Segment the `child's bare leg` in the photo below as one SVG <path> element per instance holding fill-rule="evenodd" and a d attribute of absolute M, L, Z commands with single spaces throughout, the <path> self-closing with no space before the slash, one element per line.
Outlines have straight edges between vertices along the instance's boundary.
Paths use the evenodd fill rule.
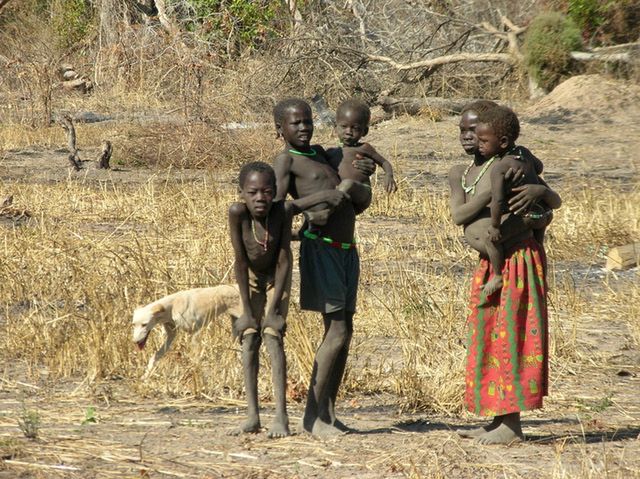
<path fill-rule="evenodd" d="M 334 365 L 335 373 L 332 377 L 329 386 L 329 393 L 328 398 L 329 402 L 328 406 L 329 416 L 333 425 L 341 431 L 346 432 L 352 430 L 336 417 L 335 406 L 340 385 L 341 385 L 344 375 L 349 352 L 351 339 L 353 334 L 353 313 L 346 313 L 347 327 L 348 335 L 346 339 L 345 344 L 339 354 Z"/>
<path fill-rule="evenodd" d="M 485 244 L 485 248 L 494 272 L 493 276 L 483 287 L 483 292 L 488 296 L 501 288 L 503 284 L 502 269 L 504 262 L 504 252 L 502 247 L 498 242 L 493 242 L 487 237 Z"/>
<path fill-rule="evenodd" d="M 485 249 L 495 273 L 494 277 L 483 287 L 483 292 L 488 295 L 501 288 L 503 281 L 501 272 L 504 262 L 504 251 L 501 244 L 531 229 L 531 226 L 523 216 L 507 213 L 502 216 L 502 221 L 500 227 L 501 239 L 499 244 L 492 243 L 488 238 L 485 241 Z"/>
<path fill-rule="evenodd" d="M 372 193 L 370 185 L 348 179 L 344 179 L 337 187 L 337 189 L 344 192 L 350 196 L 352 202 L 358 209 L 363 210 L 369 207 L 372 199 Z"/>
<path fill-rule="evenodd" d="M 276 414 L 274 420 L 269 428 L 268 437 L 273 438 L 285 437 L 290 435 L 289 424 L 286 408 L 286 361 L 282 339 L 279 333 L 268 328 L 265 328 L 264 339 L 266 347 L 271 359 L 273 388 L 276 407 Z"/>
<path fill-rule="evenodd" d="M 326 329 L 324 338 L 316 353 L 303 422 L 304 429 L 317 437 L 328 437 L 337 435 L 343 432 L 332 424 L 333 420 L 329 411 L 331 394 L 333 389 L 337 390 L 334 381 L 337 382 L 338 373 L 342 374 L 344 370 L 340 371 L 335 368 L 336 363 L 346 344 L 349 336 L 345 310 L 341 310 L 323 315 Z"/>
<path fill-rule="evenodd" d="M 257 384 L 259 363 L 260 336 L 257 332 L 245 333 L 242 339 L 242 361 L 244 376 L 244 381 L 247 399 L 248 409 L 247 419 L 236 429 L 230 432 L 231 435 L 238 435 L 244 433 L 258 433 L 261 427 L 259 416 Z"/>
<path fill-rule="evenodd" d="M 483 434 L 476 439 L 478 443 L 487 445 L 490 444 L 509 444 L 514 442 L 521 441 L 524 437 L 521 427 L 520 413 L 516 412 L 500 416 L 501 420 L 499 426 L 490 431 Z"/>

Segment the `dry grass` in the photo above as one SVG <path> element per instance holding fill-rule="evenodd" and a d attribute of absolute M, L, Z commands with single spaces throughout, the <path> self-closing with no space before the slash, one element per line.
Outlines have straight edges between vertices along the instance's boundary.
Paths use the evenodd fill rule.
<path fill-rule="evenodd" d="M 81 376 L 92 382 L 114 377 L 135 377 L 140 375 L 150 351 L 139 355 L 132 347 L 129 322 L 133 308 L 176 290 L 230 281 L 232 255 L 227 235 L 226 208 L 234 197 L 233 187 L 204 172 L 199 182 L 182 183 L 167 180 L 160 174 L 135 188 L 109 183 L 96 186 L 71 179 L 57 184 L 4 183 L 3 192 L 15 192 L 17 205 L 28 207 L 34 217 L 24 226 L 3 230 L 0 299 L 4 305 L 3 359 L 23 362 L 34 375 L 41 365 L 54 377 Z M 382 193 L 361 222 L 362 281 L 353 366 L 348 375 L 347 392 L 391 391 L 400 395 L 402 407 L 448 414 L 459 412 L 464 354 L 465 309 L 468 292 L 467 275 L 476 258 L 460 241 L 460 231 L 449 221 L 446 195 L 403 186 L 397 195 L 386 197 Z M 239 398 L 243 389 L 236 346 L 231 343 L 228 324 L 221 322 L 204 331 L 200 348 L 194 352 L 183 337 L 150 382 L 137 387 L 143 393 L 182 394 Z M 606 241 L 617 218 L 625 216 L 616 230 L 616 241 L 638 236 L 639 212 L 628 205 L 638 204 L 638 191 L 592 195 L 586 190 L 568 196 L 554 222 L 550 244 L 552 273 L 557 258 L 575 259 L 577 252 L 590 252 L 596 262 L 600 241 Z M 571 277 L 557 273 L 551 278 L 552 290 L 550 298 L 554 361 L 579 361 L 575 330 L 577 317 L 592 309 L 592 299 L 577 288 Z M 321 335 L 320 326 L 315 316 L 292 309 L 287 341 L 292 386 L 299 393 L 309 375 L 314 349 Z M 638 293 L 638 285 L 632 282 L 625 290 L 602 295 L 599 308 L 625 312 L 638 340 L 637 302 L 625 299 Z M 392 232 L 400 221 L 406 227 L 407 240 L 398 242 Z M 270 391 L 268 366 L 261 376 L 262 390 Z M 375 343 L 395 353 L 379 356 Z M 160 332 L 155 332 L 149 346 L 158 346 Z M 387 218 L 393 212 L 402 212 L 401 217 Z M 575 235 L 575 231 L 590 231 L 590 235 Z"/>

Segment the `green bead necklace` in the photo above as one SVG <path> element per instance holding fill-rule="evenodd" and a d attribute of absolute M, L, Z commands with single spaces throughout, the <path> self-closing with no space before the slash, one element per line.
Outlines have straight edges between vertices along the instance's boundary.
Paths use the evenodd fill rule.
<path fill-rule="evenodd" d="M 312 157 L 316 156 L 317 152 L 312 147 L 310 152 L 303 152 L 290 148 L 292 149 L 288 149 L 288 152 L 299 155 L 304 156 Z"/>
<path fill-rule="evenodd" d="M 497 157 L 496 155 L 489 160 L 485 163 L 482 169 L 472 184 L 468 186 L 466 184 L 466 177 L 471 168 L 475 163 L 473 160 L 464 172 L 461 178 L 461 185 L 465 193 L 470 193 L 473 195 L 475 195 L 476 186 L 482 177 Z"/>

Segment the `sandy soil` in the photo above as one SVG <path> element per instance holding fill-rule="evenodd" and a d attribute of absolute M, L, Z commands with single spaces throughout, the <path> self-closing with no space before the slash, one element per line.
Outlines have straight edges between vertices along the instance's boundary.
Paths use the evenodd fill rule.
<path fill-rule="evenodd" d="M 142 397 L 135 393 L 135 384 L 121 378 L 108 381 L 91 391 L 79 381 L 55 382 L 45 378 L 33 385 L 16 379 L 0 381 L 0 478 L 61 477 L 149 477 L 154 478 L 189 477 L 348 477 L 371 478 L 404 477 L 640 477 L 640 352 L 631 339 L 626 322 L 605 321 L 588 314 L 578 319 L 577 344 L 590 361 L 574 371 L 567 365 L 552 363 L 551 395 L 543 411 L 525 415 L 524 425 L 527 442 L 509 447 L 484 447 L 459 437 L 451 430 L 479 424 L 473 417 L 452 418 L 398 412 L 394 395 L 346 397 L 341 401 L 340 413 L 358 431 L 330 441 L 319 441 L 302 434 L 281 440 L 268 440 L 266 433 L 232 438 L 224 434 L 242 418 L 244 403 L 200 400 L 176 400 Z M 579 178 L 609 187 L 638 188 L 640 163 L 637 154 L 640 144 L 640 102 L 616 103 L 615 115 L 607 115 L 608 103 L 580 104 L 581 112 L 567 100 L 547 97 L 542 105 L 524 107 L 521 142 L 545 160 L 545 178 L 561 191 Z M 446 192 L 446 172 L 454 163 L 465 162 L 457 142 L 457 118 L 450 118 L 435 124 L 426 120 L 402 118 L 383 123 L 371 132 L 369 139 L 380 151 L 389 152 L 405 182 Z M 142 182 L 158 172 L 146 170 L 68 172 L 65 152 L 34 150 L 8 153 L 0 163 L 0 178 L 28 177 L 33 181 L 56 181 L 73 174 L 91 181 L 112 180 L 127 182 Z M 40 411 L 42 428 L 37 441 L 29 441 L 20 434 L 16 422 L 25 399 Z M 574 271 L 578 287 L 588 287 L 595 277 L 575 270 L 576 265 L 558 265 Z M 206 174 L 200 171 L 182 171 L 182 180 L 195 180 Z M 374 222 L 366 218 L 360 223 L 360 235 L 366 237 Z M 294 403 L 289 410 L 294 426 L 303 406 Z M 9 363 L 2 378 L 23 377 Z M 88 421 L 87 406 L 96 406 L 97 422 Z M 622 274 L 619 281 L 637 280 L 637 270 Z M 274 408 L 266 403 L 262 421 L 267 424 Z M 385 227 L 393 228 L 395 221 L 384 219 Z"/>

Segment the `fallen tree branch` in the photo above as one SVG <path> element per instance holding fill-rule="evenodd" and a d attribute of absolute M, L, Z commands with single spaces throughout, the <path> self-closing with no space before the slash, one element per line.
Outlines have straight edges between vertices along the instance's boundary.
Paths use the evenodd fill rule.
<path fill-rule="evenodd" d="M 435 69 L 444 65 L 463 62 L 500 62 L 512 65 L 516 63 L 512 55 L 504 53 L 456 53 L 458 54 L 447 55 L 435 58 L 405 64 L 397 62 L 391 58 L 384 56 L 367 54 L 366 57 L 369 61 L 385 63 L 389 64 L 398 71 L 405 71 L 422 68 L 429 69 Z"/>
<path fill-rule="evenodd" d="M 633 54 L 629 51 L 621 53 L 612 53 L 605 51 L 581 52 L 575 51 L 570 53 L 572 59 L 579 61 L 598 61 L 611 62 L 636 63 L 640 63 L 640 55 L 636 54 Z"/>
<path fill-rule="evenodd" d="M 427 112 L 441 112 L 447 114 L 459 114 L 467 103 L 471 102 L 472 99 L 449 98 L 435 97 L 413 98 L 403 98 L 387 96 L 383 96 L 378 99 L 379 106 L 380 104 L 384 111 L 389 114 L 402 114 L 415 115 Z"/>

